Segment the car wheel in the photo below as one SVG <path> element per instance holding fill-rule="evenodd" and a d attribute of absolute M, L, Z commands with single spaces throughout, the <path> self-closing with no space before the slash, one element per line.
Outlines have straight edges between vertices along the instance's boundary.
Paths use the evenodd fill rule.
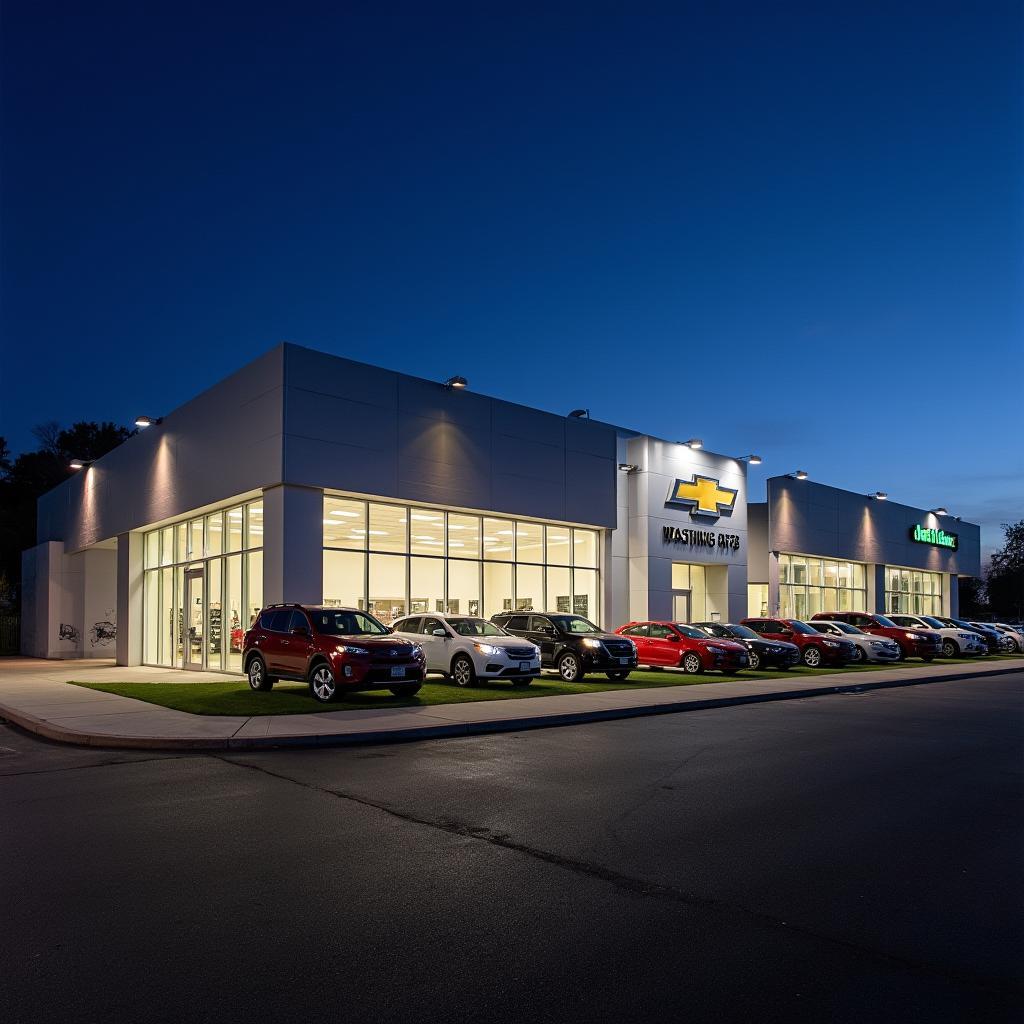
<path fill-rule="evenodd" d="M 391 692 L 395 697 L 404 698 L 410 698 L 416 695 L 420 691 L 422 683 L 414 683 L 412 684 L 403 684 L 390 687 Z"/>
<path fill-rule="evenodd" d="M 582 671 L 579 659 L 575 653 L 567 652 L 558 660 L 558 671 L 562 680 L 568 683 L 576 682 L 583 678 L 584 673 Z"/>
<path fill-rule="evenodd" d="M 615 681 L 627 679 L 630 674 L 630 671 L 612 671 L 605 674 L 611 680 L 615 680 Z"/>
<path fill-rule="evenodd" d="M 803 661 L 806 666 L 812 668 L 820 667 L 822 659 L 822 655 L 820 649 L 814 646 L 809 646 L 803 650 Z"/>
<path fill-rule="evenodd" d="M 756 651 L 752 650 L 749 653 L 749 668 L 754 671 L 761 669 L 761 657 Z"/>
<path fill-rule="evenodd" d="M 309 685 L 310 693 L 314 700 L 320 703 L 329 703 L 334 701 L 338 695 L 338 687 L 332 670 L 326 662 L 319 662 L 312 668 L 309 678 Z"/>
<path fill-rule="evenodd" d="M 959 653 L 959 646 L 951 639 L 944 639 L 942 647 L 942 656 L 948 658 L 955 658 Z"/>
<path fill-rule="evenodd" d="M 532 677 L 526 677 L 528 678 L 517 679 L 513 679 L 512 682 L 513 687 L 520 688 L 524 688 L 530 686 L 532 682 Z"/>
<path fill-rule="evenodd" d="M 688 674 L 700 674 L 703 670 L 703 665 L 699 655 L 694 652 L 689 652 L 683 657 L 682 664 L 684 671 Z"/>
<path fill-rule="evenodd" d="M 477 681 L 475 668 L 470 658 L 465 655 L 459 655 L 452 661 L 451 672 L 451 677 L 455 684 L 464 688 L 474 686 Z"/>
<path fill-rule="evenodd" d="M 255 691 L 264 692 L 271 690 L 274 684 L 274 680 L 267 675 L 266 668 L 262 658 L 258 656 L 254 656 L 250 661 L 247 672 L 248 682 L 251 690 Z"/>
<path fill-rule="evenodd" d="M 866 659 L 865 651 L 859 646 L 855 646 L 855 648 L 851 660 L 852 663 L 857 664 L 864 662 Z"/>

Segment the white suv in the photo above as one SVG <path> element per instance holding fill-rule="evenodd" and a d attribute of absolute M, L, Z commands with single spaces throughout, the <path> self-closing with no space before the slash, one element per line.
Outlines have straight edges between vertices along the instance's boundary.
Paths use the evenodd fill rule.
<path fill-rule="evenodd" d="M 890 614 L 888 617 L 901 626 L 917 629 L 927 629 L 940 634 L 942 641 L 942 656 L 950 658 L 963 654 L 987 655 L 988 648 L 984 638 L 979 634 L 957 627 L 948 627 L 938 619 L 930 616 L 921 616 L 901 614 Z"/>
<path fill-rule="evenodd" d="M 474 616 L 433 613 L 408 616 L 393 623 L 392 627 L 396 633 L 417 643 L 425 654 L 427 671 L 443 673 L 459 686 L 468 687 L 482 680 L 502 679 L 511 681 L 514 686 L 528 686 L 540 673 L 540 649 L 529 641 L 510 634 L 493 622 Z"/>

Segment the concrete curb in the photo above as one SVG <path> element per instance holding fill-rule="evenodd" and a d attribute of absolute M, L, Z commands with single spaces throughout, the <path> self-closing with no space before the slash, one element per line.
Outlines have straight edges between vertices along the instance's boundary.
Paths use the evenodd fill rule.
<path fill-rule="evenodd" d="M 780 692 L 771 692 L 705 699 L 671 700 L 652 705 L 571 712 L 551 715 L 400 729 L 378 729 L 355 733 L 313 734 L 289 737 L 140 737 L 104 735 L 69 729 L 0 703 L 0 717 L 24 730 L 53 741 L 76 745 L 119 749 L 221 751 L 307 747 L 333 747 L 384 744 L 518 731 L 764 703 L 846 693 L 854 693 L 1020 673 L 1020 665 L 936 676 L 869 682 L 855 682 Z"/>

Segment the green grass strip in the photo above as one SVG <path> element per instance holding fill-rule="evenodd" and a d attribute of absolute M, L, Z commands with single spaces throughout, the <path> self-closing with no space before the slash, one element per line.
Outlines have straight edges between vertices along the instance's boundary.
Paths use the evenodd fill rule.
<path fill-rule="evenodd" d="M 788 671 L 744 671 L 732 677 L 713 672 L 692 676 L 671 670 L 644 670 L 633 672 L 626 681 L 610 681 L 602 676 L 590 676 L 582 683 L 566 684 L 554 675 L 545 675 L 526 688 L 515 688 L 507 683 L 494 683 L 466 689 L 451 685 L 438 676 L 431 676 L 414 699 L 399 699 L 384 690 L 354 693 L 334 704 L 324 705 L 313 702 L 304 683 L 280 682 L 268 694 L 250 691 L 244 676 L 236 682 L 199 682 L 195 674 L 186 674 L 177 682 L 142 683 L 124 682 L 98 683 L 71 680 L 72 684 L 199 715 L 242 716 L 280 715 L 342 710 L 369 710 L 390 707 L 417 707 L 477 701 L 549 697 L 555 695 L 602 692 L 638 688 L 685 686 L 732 681 L 782 681 L 793 683 L 804 677 L 845 673 L 868 674 L 880 670 L 923 667 L 919 660 L 888 665 L 873 665 L 840 669 L 810 669 L 802 667 Z M 934 664 L 988 664 L 1005 659 L 994 655 L 979 663 L 977 659 L 944 659 Z"/>

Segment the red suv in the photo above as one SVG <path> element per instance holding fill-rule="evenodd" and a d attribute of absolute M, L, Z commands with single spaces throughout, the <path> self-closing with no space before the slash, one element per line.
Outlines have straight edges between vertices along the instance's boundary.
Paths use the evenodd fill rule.
<path fill-rule="evenodd" d="M 811 620 L 823 620 L 842 621 L 859 628 L 865 632 L 890 638 L 900 646 L 901 660 L 910 657 L 919 657 L 926 662 L 930 662 L 942 653 L 942 638 L 940 634 L 924 629 L 901 627 L 884 615 L 861 612 L 821 612 L 814 615 Z"/>
<path fill-rule="evenodd" d="M 803 664 L 811 668 L 826 666 L 845 666 L 855 657 L 856 647 L 853 643 L 834 636 L 822 634 L 810 624 L 795 619 L 745 618 L 741 622 L 768 640 L 791 642 L 799 647 Z"/>
<path fill-rule="evenodd" d="M 746 646 L 734 641 L 710 637 L 696 627 L 670 622 L 633 622 L 618 628 L 615 632 L 632 640 L 637 647 L 637 664 L 656 666 L 681 667 L 689 674 L 697 674 L 706 670 L 719 670 L 726 674 L 735 674 L 750 663 Z"/>
<path fill-rule="evenodd" d="M 365 612 L 354 609 L 289 604 L 266 606 L 246 633 L 243 642 L 243 665 L 252 691 L 269 691 L 278 679 L 307 680 L 313 700 L 323 703 L 334 701 L 346 692 L 387 688 L 397 697 L 411 697 L 420 690 L 425 674 L 425 657 L 419 645 L 393 635 L 393 631 Z"/>

